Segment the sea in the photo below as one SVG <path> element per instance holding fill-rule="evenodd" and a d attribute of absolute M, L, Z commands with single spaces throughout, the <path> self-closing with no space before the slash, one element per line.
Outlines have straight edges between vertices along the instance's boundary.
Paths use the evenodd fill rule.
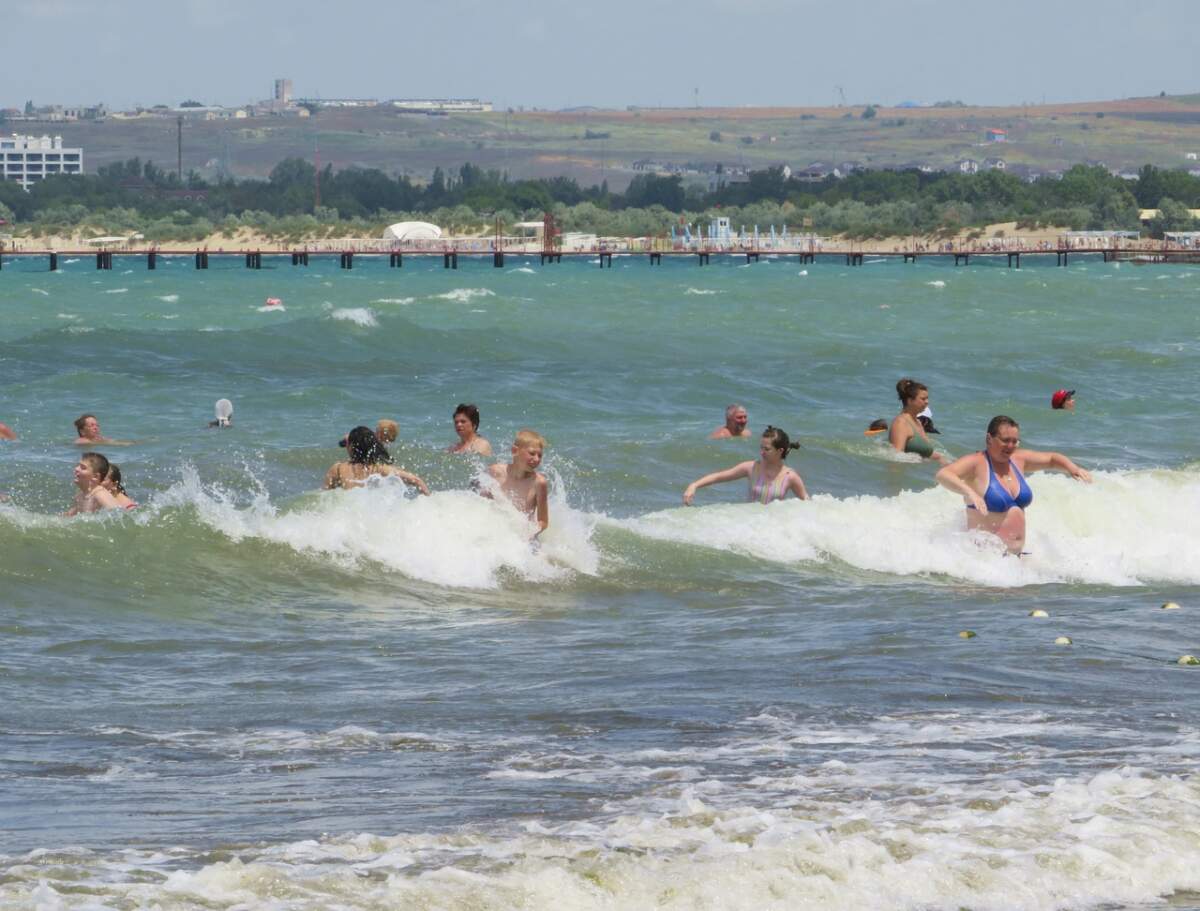
<path fill-rule="evenodd" d="M 1179 661 L 1200 651 L 1200 267 L 1039 258 L 922 262 L 717 258 L 595 260 L 469 259 L 356 260 L 265 258 L 259 271 L 230 256 L 197 271 L 191 257 L 116 257 L 109 272 L 89 258 L 60 255 L 56 272 L 41 258 L 6 258 L 0 271 L 0 419 L 20 435 L 0 449 L 0 783 L 0 910 L 355 911 L 362 909 L 1019 909 L 1200 909 L 1200 668 Z M 966 532 L 962 499 L 934 484 L 934 467 L 862 433 L 872 419 L 894 417 L 901 376 L 928 385 L 939 447 L 952 458 L 980 449 L 991 416 L 1014 416 L 1025 447 L 1064 452 L 1094 475 L 1090 485 L 1050 472 L 1032 475 L 1026 556 L 1005 557 L 997 540 Z M 522 427 L 545 435 L 550 527 L 534 548 L 525 517 L 472 491 L 488 460 L 447 454 L 457 404 L 474 402 L 499 460 Z M 703 488 L 688 509 L 681 494 L 690 480 L 754 457 L 765 426 L 780 426 L 803 444 L 790 457 L 812 499 L 748 504 L 744 481 Z M 426 498 L 396 482 L 325 493 L 319 488 L 347 430 L 387 417 L 400 423 L 392 456 L 434 491 Z M 71 518 L 74 418 L 95 413 L 137 510 Z M 752 439 L 709 440 L 731 402 L 748 408 Z M 234 403 L 232 427 L 208 428 L 219 398 Z M 1049 408 L 1057 388 L 1075 389 L 1074 412 Z"/>

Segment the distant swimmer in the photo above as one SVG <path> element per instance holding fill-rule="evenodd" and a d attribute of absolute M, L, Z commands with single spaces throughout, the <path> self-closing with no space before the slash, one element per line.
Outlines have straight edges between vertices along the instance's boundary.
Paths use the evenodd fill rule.
<path fill-rule="evenodd" d="M 85 413 L 74 421 L 74 425 L 77 431 L 77 437 L 74 441 L 75 445 L 130 445 L 127 441 L 114 440 L 103 436 L 98 420 L 93 414 Z"/>
<path fill-rule="evenodd" d="M 106 457 L 97 452 L 86 452 L 81 455 L 73 473 L 75 485 L 78 489 L 72 505 L 65 514 L 68 516 L 105 510 L 121 508 L 113 495 L 103 484 L 109 469 L 109 463 Z"/>
<path fill-rule="evenodd" d="M 1025 511 L 1033 500 L 1033 494 L 1025 479 L 1026 474 L 1045 469 L 1064 471 L 1079 481 L 1091 483 L 1091 475 L 1063 454 L 1021 449 L 1018 423 L 1009 416 L 1000 415 L 993 418 L 987 428 L 984 450 L 961 457 L 938 471 L 936 479 L 940 485 L 963 496 L 967 506 L 968 529 L 982 529 L 1001 538 L 1009 552 L 1021 554 L 1025 541 Z"/>
<path fill-rule="evenodd" d="M 926 431 L 917 416 L 929 406 L 928 387 L 910 378 L 903 378 L 896 383 L 897 394 L 902 404 L 902 410 L 892 422 L 889 438 L 890 443 L 896 451 L 917 454 L 926 459 L 932 459 L 942 464 L 946 461 L 945 457 L 935 451 Z"/>
<path fill-rule="evenodd" d="M 214 405 L 214 420 L 208 423 L 208 427 L 224 428 L 232 426 L 233 414 L 233 403 L 229 400 L 223 398 L 216 401 Z"/>
<path fill-rule="evenodd" d="M 785 498 L 789 490 L 801 501 L 809 498 L 803 481 L 798 473 L 783 463 L 789 451 L 800 446 L 799 442 L 792 442 L 783 430 L 768 425 L 761 438 L 759 459 L 742 462 L 726 470 L 708 474 L 689 484 L 683 495 L 683 504 L 691 506 L 697 489 L 718 483 L 723 483 L 744 478 L 748 478 L 748 501 L 764 504 Z"/>
<path fill-rule="evenodd" d="M 712 432 L 708 438 L 713 439 L 724 439 L 738 437 L 750 437 L 751 433 L 748 427 L 748 415 L 745 407 L 739 404 L 729 404 L 725 410 L 725 424 Z"/>
<path fill-rule="evenodd" d="M 536 432 L 528 429 L 522 429 L 516 435 L 511 450 L 511 461 L 506 464 L 494 464 L 489 467 L 489 474 L 497 483 L 499 489 L 515 507 L 536 523 L 538 527 L 533 537 L 538 537 L 549 526 L 548 499 L 548 484 L 546 478 L 537 471 L 543 457 L 546 444 L 544 438 Z"/>
<path fill-rule="evenodd" d="M 121 471 L 118 465 L 110 463 L 105 475 L 104 484 L 105 488 L 112 494 L 118 506 L 128 511 L 137 508 L 138 504 L 129 497 L 123 484 Z"/>
<path fill-rule="evenodd" d="M 391 458 L 386 449 L 378 440 L 369 427 L 357 426 L 350 431 L 345 440 L 348 458 L 331 466 L 326 475 L 324 483 L 324 489 L 350 488 L 364 486 L 369 478 L 375 476 L 396 476 L 409 485 L 417 487 L 423 495 L 429 495 L 430 491 L 423 480 L 416 475 L 391 464 Z"/>
<path fill-rule="evenodd" d="M 448 447 L 447 451 L 451 453 L 473 453 L 483 456 L 493 456 L 493 451 L 489 441 L 479 435 L 480 415 L 478 408 L 474 404 L 466 403 L 460 403 L 456 408 L 453 414 L 453 427 L 459 438 L 459 442 Z"/>
<path fill-rule="evenodd" d="M 0 421 L 0 440 L 16 441 L 18 438 L 17 434 L 9 427 Z"/>
<path fill-rule="evenodd" d="M 877 437 L 882 434 L 887 432 L 888 428 L 888 422 L 884 419 L 876 419 L 869 425 L 867 429 L 863 431 L 864 435 L 870 437 Z"/>
<path fill-rule="evenodd" d="M 389 419 L 380 419 L 377 423 L 375 431 L 375 435 L 378 441 L 385 446 L 397 440 L 399 427 L 396 421 Z"/>
<path fill-rule="evenodd" d="M 1053 393 L 1051 400 L 1051 409 L 1073 411 L 1075 408 L 1075 390 L 1071 390 L 1059 389 Z"/>

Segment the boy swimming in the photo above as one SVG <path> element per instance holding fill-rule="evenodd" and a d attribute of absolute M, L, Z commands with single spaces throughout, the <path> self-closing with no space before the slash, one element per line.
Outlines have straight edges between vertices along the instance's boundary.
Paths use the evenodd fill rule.
<path fill-rule="evenodd" d="M 489 473 L 513 505 L 531 519 L 536 521 L 538 528 L 533 537 L 539 536 L 549 526 L 547 486 L 546 478 L 536 470 L 542 459 L 545 447 L 545 439 L 533 430 L 523 429 L 516 434 L 511 451 L 513 455 L 509 464 L 496 464 L 489 466 Z"/>

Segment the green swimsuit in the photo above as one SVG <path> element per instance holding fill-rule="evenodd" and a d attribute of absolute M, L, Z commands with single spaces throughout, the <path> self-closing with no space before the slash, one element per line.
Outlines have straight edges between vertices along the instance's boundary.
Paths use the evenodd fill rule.
<path fill-rule="evenodd" d="M 909 453 L 915 453 L 925 458 L 932 458 L 934 451 L 934 447 L 930 441 L 919 433 L 915 426 L 913 432 L 905 444 L 904 452 Z"/>

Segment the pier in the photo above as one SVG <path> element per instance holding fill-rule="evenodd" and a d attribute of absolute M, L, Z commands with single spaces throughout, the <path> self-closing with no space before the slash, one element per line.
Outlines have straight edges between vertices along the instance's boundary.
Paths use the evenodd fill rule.
<path fill-rule="evenodd" d="M 339 251 L 285 248 L 246 251 L 170 248 L 84 250 L 0 248 L 0 271 L 6 260 L 43 260 L 48 271 L 56 271 L 64 258 L 93 261 L 97 270 L 112 271 L 115 262 L 143 261 L 147 270 L 155 270 L 163 257 L 191 258 L 197 270 L 209 269 L 211 260 L 242 261 L 247 270 L 263 270 L 265 260 L 289 261 L 292 267 L 307 267 L 314 262 L 337 260 L 340 270 L 353 270 L 356 259 L 387 259 L 389 268 L 403 268 L 405 258 L 441 259 L 445 270 L 457 270 L 460 257 L 491 262 L 494 267 L 503 268 L 507 257 L 536 258 L 544 266 L 563 262 L 563 258 L 596 261 L 601 268 L 612 268 L 614 257 L 648 261 L 649 265 L 658 266 L 670 258 L 690 260 L 703 267 L 711 264 L 714 258 L 751 264 L 764 258 L 814 264 L 819 260 L 838 262 L 855 269 L 873 261 L 897 260 L 910 265 L 922 260 L 944 260 L 957 266 L 969 266 L 972 259 L 1004 259 L 1009 268 L 1020 269 L 1022 259 L 1055 259 L 1056 266 L 1068 267 L 1073 257 L 1101 256 L 1104 262 L 1126 261 L 1138 264 L 1200 263 L 1200 250 L 1145 246 L 1101 247 L 1058 246 L 1049 248 L 921 250 L 874 249 L 690 248 L 637 250 L 604 247 L 581 249 L 462 249 L 451 246 L 438 249 L 360 249 Z"/>

